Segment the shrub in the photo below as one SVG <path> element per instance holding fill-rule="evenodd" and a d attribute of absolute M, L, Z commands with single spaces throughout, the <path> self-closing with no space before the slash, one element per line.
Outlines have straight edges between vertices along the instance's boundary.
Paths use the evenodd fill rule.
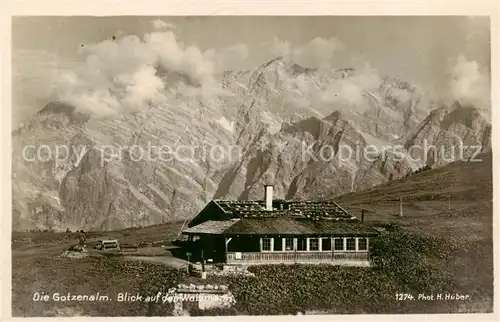
<path fill-rule="evenodd" d="M 458 247 L 444 240 L 408 233 L 394 224 L 391 231 L 383 234 L 372 242 L 374 266 L 370 268 L 344 267 L 324 265 L 274 265 L 252 266 L 248 268 L 256 277 L 230 277 L 230 288 L 236 298 L 236 308 L 238 312 L 255 315 L 295 314 L 298 312 L 319 311 L 331 313 L 396 313 L 455 312 L 462 303 L 455 302 L 411 301 L 395 301 L 396 293 L 410 293 L 415 296 L 421 293 L 439 293 L 492 294 L 493 278 L 486 278 L 482 284 L 476 283 L 480 277 L 465 279 L 457 275 L 463 255 L 463 246 Z M 453 258 L 457 264 L 450 265 Z"/>

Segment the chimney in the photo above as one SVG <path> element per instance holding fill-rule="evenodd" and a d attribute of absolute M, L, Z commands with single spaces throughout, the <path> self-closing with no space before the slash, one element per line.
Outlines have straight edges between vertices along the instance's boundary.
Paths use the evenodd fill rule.
<path fill-rule="evenodd" d="M 361 222 L 364 222 L 364 219 L 365 209 L 361 209 Z"/>
<path fill-rule="evenodd" d="M 268 211 L 272 211 L 273 209 L 272 202 L 273 204 L 273 186 L 271 185 L 265 185 L 265 202 L 266 210 Z"/>

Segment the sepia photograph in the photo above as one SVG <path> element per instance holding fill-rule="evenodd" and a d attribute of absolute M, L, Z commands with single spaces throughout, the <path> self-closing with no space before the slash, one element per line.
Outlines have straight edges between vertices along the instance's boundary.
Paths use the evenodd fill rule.
<path fill-rule="evenodd" d="M 11 308 L 13 317 L 101 317 L 395 314 L 444 314 L 493 313 L 494 300 L 491 18 L 487 16 L 216 16 L 13 16 L 11 20 L 12 120 L 11 184 L 12 208 L 11 262 Z"/>

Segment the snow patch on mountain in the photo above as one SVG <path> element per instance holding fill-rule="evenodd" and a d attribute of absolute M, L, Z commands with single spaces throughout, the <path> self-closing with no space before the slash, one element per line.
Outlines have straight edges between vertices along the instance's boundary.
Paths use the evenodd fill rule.
<path fill-rule="evenodd" d="M 235 126 L 234 121 L 230 121 L 224 117 L 221 117 L 221 118 L 217 120 L 217 123 L 225 129 L 230 132 L 233 133 L 235 129 Z"/>

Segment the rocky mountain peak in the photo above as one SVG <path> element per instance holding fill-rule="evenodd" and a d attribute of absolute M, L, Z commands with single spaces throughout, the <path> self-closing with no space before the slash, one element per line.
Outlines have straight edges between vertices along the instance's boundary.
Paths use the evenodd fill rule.
<path fill-rule="evenodd" d="M 367 145 L 384 146 L 404 141 L 410 144 L 420 144 L 425 140 L 438 144 L 448 144 L 445 133 L 452 133 L 468 143 L 479 141 L 490 147 L 491 126 L 481 118 L 472 106 L 433 106 L 412 84 L 393 78 L 385 78 L 380 87 L 364 91 L 359 101 L 337 100 L 335 95 L 342 86 L 358 88 L 356 69 L 316 69 L 303 67 L 282 57 L 277 57 L 251 70 L 225 72 L 221 76 L 221 86 L 232 95 L 223 98 L 203 99 L 175 92 L 176 84 L 181 82 L 188 86 L 198 86 L 183 75 L 167 71 L 158 71 L 160 76 L 167 78 L 173 89 L 166 104 L 133 114 L 107 120 L 90 119 L 65 102 L 54 102 L 46 105 L 23 130 L 13 133 L 13 201 L 16 229 L 45 228 L 48 221 L 52 228 L 64 229 L 69 226 L 81 229 L 115 229 L 193 217 L 212 197 L 245 199 L 261 197 L 261 184 L 272 180 L 279 198 L 317 199 L 321 196 L 361 190 L 401 177 L 407 173 L 408 164 L 384 159 L 381 154 L 374 162 L 360 157 L 340 158 L 344 146 L 354 151 Z M 199 143 L 239 148 L 242 152 L 239 158 L 218 162 L 205 159 L 171 160 L 148 159 L 134 160 L 130 157 L 131 144 L 146 149 L 148 145 L 176 147 L 179 143 L 195 146 Z M 24 145 L 67 145 L 75 148 L 75 153 L 66 163 L 48 162 L 27 162 L 21 158 Z M 114 148 L 123 147 L 122 155 L 103 164 L 97 149 L 100 145 Z M 27 205 L 47 203 L 47 213 L 34 218 Z"/>

